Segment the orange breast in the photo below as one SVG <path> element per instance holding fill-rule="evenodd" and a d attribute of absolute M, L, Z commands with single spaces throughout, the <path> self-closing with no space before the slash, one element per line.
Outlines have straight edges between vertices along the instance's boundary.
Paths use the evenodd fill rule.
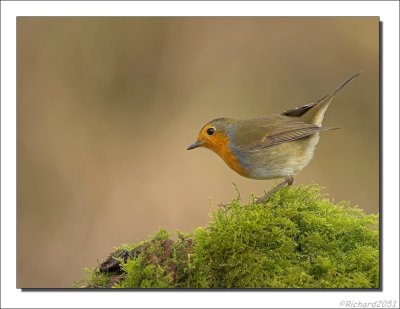
<path fill-rule="evenodd" d="M 209 140 L 203 145 L 213 151 L 221 157 L 229 167 L 239 174 L 245 177 L 248 177 L 248 173 L 242 166 L 240 162 L 232 152 L 228 145 L 229 141 L 226 135 L 222 133 L 216 133 L 212 140 Z"/>

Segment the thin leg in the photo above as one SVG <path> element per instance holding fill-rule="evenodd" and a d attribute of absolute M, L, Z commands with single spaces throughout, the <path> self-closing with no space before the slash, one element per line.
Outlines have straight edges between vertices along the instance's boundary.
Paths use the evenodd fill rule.
<path fill-rule="evenodd" d="M 287 185 L 291 186 L 294 182 L 294 178 L 291 176 L 287 178 L 286 178 L 283 182 L 279 184 L 274 188 L 272 189 L 263 196 L 257 199 L 256 204 L 262 203 L 263 202 L 268 199 L 270 195 L 274 193 L 284 186 Z"/>

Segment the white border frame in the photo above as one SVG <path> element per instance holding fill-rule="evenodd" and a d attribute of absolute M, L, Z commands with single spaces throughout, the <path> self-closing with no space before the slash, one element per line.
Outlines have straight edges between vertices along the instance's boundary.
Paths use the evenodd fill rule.
<path fill-rule="evenodd" d="M 285 307 L 308 308 L 340 307 L 340 301 L 373 302 L 381 300 L 396 300 L 399 307 L 399 186 L 399 52 L 399 3 L 395 1 L 272 1 L 268 2 L 256 1 L 210 1 L 200 2 L 160 1 L 156 2 L 100 1 L 65 1 L 59 2 L 33 1 L 7 2 L 1 1 L 1 178 L 1 307 L 14 308 L 46 308 L 67 307 L 71 308 L 152 307 L 176 308 L 189 307 L 227 307 L 231 308 L 260 307 L 268 307 L 281 308 Z M 306 292 L 259 291 L 255 292 L 171 292 L 141 291 L 113 293 L 107 292 L 64 292 L 55 290 L 54 292 L 26 292 L 16 289 L 16 115 L 16 16 L 204 16 L 379 16 L 384 25 L 383 30 L 383 159 L 383 233 L 384 237 L 383 268 L 383 292 Z"/>

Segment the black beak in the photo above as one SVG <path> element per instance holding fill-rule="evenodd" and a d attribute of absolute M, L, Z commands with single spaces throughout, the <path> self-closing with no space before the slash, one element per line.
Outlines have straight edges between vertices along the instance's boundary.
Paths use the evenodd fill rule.
<path fill-rule="evenodd" d="M 189 150 L 190 150 L 198 147 L 202 145 L 203 144 L 199 141 L 197 141 L 191 145 L 186 149 Z"/>

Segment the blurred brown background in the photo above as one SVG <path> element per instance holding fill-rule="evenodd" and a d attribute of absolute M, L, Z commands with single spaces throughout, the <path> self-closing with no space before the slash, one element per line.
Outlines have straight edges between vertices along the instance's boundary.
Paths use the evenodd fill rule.
<path fill-rule="evenodd" d="M 186 151 L 186 147 L 194 141 L 201 126 L 215 117 L 249 118 L 282 111 L 320 98 L 353 73 L 363 70 L 364 74 L 336 98 L 325 116 L 324 125 L 341 127 L 338 131 L 323 132 L 313 160 L 296 178 L 296 185 L 317 182 L 336 201 L 347 200 L 371 213 L 378 213 L 379 134 L 379 18 L 64 18 L 36 18 L 23 17 L 17 19 L 18 81 L 18 169 L 18 214 L 18 288 L 68 287 L 83 276 L 82 267 L 94 267 L 118 245 L 141 240 L 161 226 L 172 232 L 179 230 L 190 232 L 196 227 L 208 224 L 210 208 L 237 196 L 232 182 L 236 183 L 244 199 L 251 192 L 260 194 L 276 182 L 245 179 L 231 171 L 219 157 L 207 150 Z"/>

